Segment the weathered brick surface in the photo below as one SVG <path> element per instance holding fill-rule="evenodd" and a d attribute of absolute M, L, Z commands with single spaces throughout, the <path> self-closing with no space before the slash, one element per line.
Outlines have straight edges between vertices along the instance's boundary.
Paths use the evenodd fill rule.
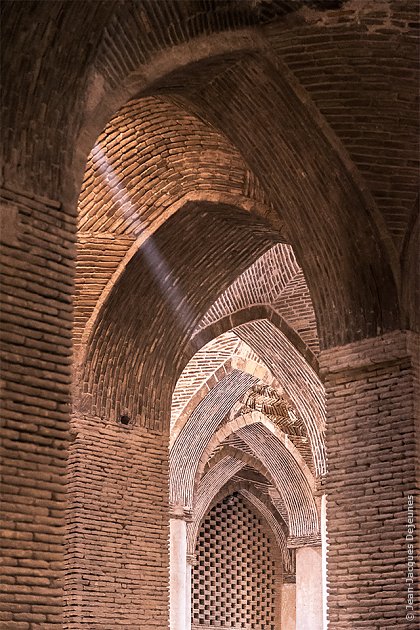
<path fill-rule="evenodd" d="M 260 212 L 270 214 L 274 223 L 278 220 L 255 179 L 249 173 L 240 155 L 221 135 L 175 104 L 155 97 L 132 101 L 113 118 L 98 139 L 89 157 L 78 204 L 78 227 L 79 233 L 76 275 L 75 324 L 74 339 L 78 344 L 85 326 L 105 288 L 135 240 L 144 240 L 147 234 L 152 234 L 180 205 L 181 200 L 193 196 L 216 201 L 225 195 L 252 208 L 256 204 L 262 206 Z"/>
<path fill-rule="evenodd" d="M 124 428 L 112 420 L 106 421 L 96 418 L 81 418 L 73 420 L 72 427 L 75 437 L 70 447 L 69 464 L 69 502 L 66 565 L 66 627 L 91 629 L 138 628 L 146 630 L 166 628 L 168 618 L 168 529 L 169 519 L 168 492 L 168 436 L 136 426 Z"/>
<path fill-rule="evenodd" d="M 212 125 L 195 156 L 215 150 L 206 143 L 222 134 L 232 161 L 214 153 L 211 162 L 236 184 L 237 155 L 247 165 L 240 183 L 242 201 L 262 189 L 285 226 L 307 281 L 317 318 L 322 350 L 418 323 L 414 279 L 417 263 L 415 225 L 417 174 L 417 129 L 416 86 L 418 3 L 411 0 L 334 3 L 334 10 L 320 12 L 321 0 L 301 10 L 305 2 L 186 1 L 69 2 L 2 2 L 2 176 L 7 184 L 0 218 L 3 247 L 2 326 L 4 333 L 2 381 L 3 409 L 4 570 L 1 625 L 8 629 L 58 628 L 62 625 L 63 490 L 70 384 L 72 266 L 75 200 L 79 192 L 86 158 L 100 133 L 119 108 L 148 90 L 148 100 L 169 98 L 184 121 L 198 113 L 201 128 Z M 337 358 L 337 365 L 326 374 L 330 409 L 331 627 L 404 627 L 398 612 L 404 599 L 401 584 L 403 555 L 398 531 L 408 485 L 414 476 L 413 399 L 415 344 L 408 350 L 397 336 L 380 339 L 323 354 L 324 368 Z M 211 303 L 268 247 L 256 221 L 245 224 L 230 206 L 222 206 L 217 226 L 189 217 L 168 227 L 164 251 L 187 298 L 175 312 L 187 314 L 182 325 L 174 324 L 150 274 L 136 275 L 131 265 L 111 296 L 89 344 L 84 405 L 111 425 L 125 409 L 143 423 L 132 462 L 142 472 L 149 459 L 136 460 L 152 433 L 161 453 L 150 455 L 155 464 L 164 454 L 159 429 L 169 424 L 171 391 L 189 353 L 188 339 Z M 76 318 L 80 332 L 128 243 L 100 234 L 81 250 L 83 277 L 89 297 Z M 103 591 L 107 612 L 117 600 L 111 627 L 128 611 L 111 590 L 108 569 L 102 590 L 100 573 L 69 574 L 73 627 L 82 624 L 81 602 L 87 603 L 86 617 Z M 284 313 L 315 351 L 314 341 L 308 332 L 309 310 L 296 312 L 293 291 Z M 107 475 L 85 430 L 74 444 L 91 444 L 86 461 L 100 480 Z M 150 181 L 160 199 L 163 167 L 152 155 Z M 147 559 L 150 575 L 166 575 L 161 552 Z M 125 566 L 118 575 L 122 589 L 129 582 L 137 594 L 141 585 Z M 142 618 L 164 625 L 154 604 L 143 602 Z M 86 485 L 92 499 L 92 514 L 101 505 L 98 488 Z M 106 539 L 95 523 L 87 540 Z M 204 168 L 201 183 L 222 182 Z M 146 513 L 154 501 L 139 494 L 138 501 Z M 142 197 L 149 213 L 158 197 Z M 106 207 L 111 225 L 123 218 Z M 144 621 L 132 616 L 124 625 L 136 627 Z M 275 20 L 278 24 L 260 30 L 253 27 Z M 267 237 L 271 244 L 281 237 L 278 230 Z M 381 524 L 380 533 L 371 531 L 373 521 Z M 70 555 L 73 569 L 84 564 Z M 164 498 L 162 480 L 155 492 Z M 118 442 L 111 430 L 110 449 Z M 160 524 L 154 538 L 162 542 Z"/>
<path fill-rule="evenodd" d="M 62 623 L 62 594 L 64 549 L 65 471 L 67 453 L 71 357 L 71 338 L 72 310 L 71 303 L 75 221 L 57 202 L 2 188 L 1 197 L 2 229 L 1 234 L 2 248 L 1 309 L 0 316 L 2 363 L 1 373 L 2 397 L 1 423 L 2 428 L 1 477 L 2 570 L 0 610 L 7 628 L 60 628 Z"/>
<path fill-rule="evenodd" d="M 182 369 L 188 340 L 196 326 L 218 293 L 229 285 L 236 273 L 241 272 L 275 243 L 274 231 L 266 223 L 235 208 L 219 204 L 189 203 L 166 221 L 153 238 L 149 239 L 127 266 L 124 274 L 115 286 L 89 341 L 83 375 L 83 393 L 89 400 L 91 413 L 115 418 L 126 412 L 148 427 L 169 425 L 172 390 Z"/>
<path fill-rule="evenodd" d="M 408 495 L 415 496 L 417 511 L 419 505 L 415 433 L 418 420 L 415 416 L 414 400 L 415 372 L 411 350 L 419 351 L 412 340 L 406 340 L 410 333 L 396 332 L 385 336 L 326 351 L 320 357 L 327 395 L 327 432 L 328 472 L 326 486 L 328 500 L 327 523 L 328 537 L 329 625 L 330 629 L 365 628 L 385 629 L 415 627 L 415 622 L 406 619 L 407 589 L 407 525 Z M 418 580 L 418 559 L 419 541 L 417 532 L 414 542 L 417 558 L 416 580 Z"/>
<path fill-rule="evenodd" d="M 287 65 L 308 93 L 346 149 L 351 159 L 368 185 L 398 247 L 401 247 L 405 232 L 418 191 L 418 144 L 416 99 L 418 95 L 418 31 L 419 5 L 411 0 L 377 0 L 373 2 L 354 1 L 344 3 L 341 12 L 331 11 L 320 14 L 309 10 L 301 12 L 301 20 L 289 20 L 286 27 L 280 21 L 267 27 L 267 35 L 278 55 Z"/>

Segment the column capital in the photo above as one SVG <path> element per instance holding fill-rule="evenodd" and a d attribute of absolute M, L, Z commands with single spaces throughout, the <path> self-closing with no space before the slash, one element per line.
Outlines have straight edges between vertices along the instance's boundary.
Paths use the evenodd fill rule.
<path fill-rule="evenodd" d="M 197 564 L 197 559 L 196 554 L 193 554 L 187 553 L 186 557 L 187 563 L 193 567 L 194 566 Z"/>
<path fill-rule="evenodd" d="M 192 509 L 186 507 L 181 505 L 170 504 L 169 515 L 170 519 L 176 519 L 183 520 L 187 522 L 191 522 L 193 517 L 192 513 Z"/>
<path fill-rule="evenodd" d="M 289 536 L 287 539 L 287 546 L 289 549 L 305 547 L 321 547 L 322 544 L 320 532 L 317 532 L 307 536 Z"/>

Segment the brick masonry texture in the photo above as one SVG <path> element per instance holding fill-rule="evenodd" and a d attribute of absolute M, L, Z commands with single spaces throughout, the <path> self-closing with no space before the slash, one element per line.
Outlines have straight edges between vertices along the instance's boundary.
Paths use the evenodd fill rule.
<path fill-rule="evenodd" d="M 330 3 L 323 0 L 182 0 L 8 1 L 1 3 L 1 184 L 2 304 L 0 315 L 2 362 L 2 564 L 0 627 L 9 630 L 105 628 L 166 628 L 168 615 L 168 450 L 172 392 L 187 363 L 205 343 L 231 330 L 258 355 L 255 368 L 269 371 L 305 417 L 316 475 L 322 474 L 328 496 L 330 630 L 413 628 L 404 622 L 406 550 L 403 539 L 408 491 L 416 482 L 415 405 L 419 398 L 419 342 L 409 331 L 419 331 L 417 166 L 418 162 L 418 3 L 414 0 L 351 0 Z M 295 272 L 273 303 L 258 304 L 252 296 L 262 273 L 279 272 L 261 258 L 274 248 L 287 248 Z M 272 478 L 238 435 L 212 457 L 237 456 L 244 465 L 233 477 L 266 493 Z M 237 280 L 251 297 L 237 312 L 227 309 L 196 334 L 207 313 Z M 242 401 L 233 400 L 221 422 L 233 421 Z M 77 271 L 75 267 L 77 200 L 80 194 Z M 284 502 L 278 495 L 270 502 L 286 517 Z M 117 423 L 122 413 L 131 417 L 127 428 Z M 154 237 L 144 242 L 143 219 Z M 304 385 L 292 380 L 295 367 Z"/>
<path fill-rule="evenodd" d="M 104 414 L 116 417 L 126 411 L 147 426 L 164 426 L 169 423 L 172 390 L 182 369 L 183 351 L 194 328 L 212 302 L 212 296 L 230 284 L 236 271 L 243 270 L 273 244 L 274 234 L 269 226 L 244 212 L 230 208 L 228 216 L 224 216 L 223 205 L 190 203 L 171 217 L 158 231 L 156 235 L 127 266 L 126 272 L 115 288 L 91 337 L 84 369 L 84 393 L 91 396 L 91 412 L 100 416 Z M 173 248 L 173 235 L 177 233 L 177 248 Z M 162 274 L 162 279 L 156 278 L 158 269 Z M 239 238 L 242 247 L 236 247 Z M 168 388 L 162 387 L 166 380 Z M 165 354 L 167 361 L 161 361 Z"/>
<path fill-rule="evenodd" d="M 327 399 L 327 429 L 326 438 L 328 457 L 327 491 L 329 610 L 330 627 L 334 629 L 367 627 L 377 629 L 412 628 L 414 623 L 405 620 L 407 599 L 407 547 L 406 535 L 408 494 L 418 497 L 418 485 L 415 431 L 419 420 L 415 413 L 413 392 L 416 374 L 411 355 L 407 333 L 397 332 L 321 353 L 321 364 L 325 379 Z M 418 536 L 414 542 L 418 559 Z M 415 599 L 418 607 L 418 590 Z"/>
<path fill-rule="evenodd" d="M 127 429 L 111 421 L 103 422 L 98 418 L 83 417 L 73 421 L 74 439 L 70 447 L 69 464 L 69 505 L 67 535 L 66 580 L 66 620 L 68 627 L 112 630 L 116 627 L 138 628 L 140 622 L 142 630 L 165 628 L 168 616 L 168 552 L 167 548 L 169 519 L 168 494 L 168 462 L 167 435 L 149 431 L 137 426 Z"/>
<path fill-rule="evenodd" d="M 2 618 L 7 628 L 40 628 L 61 627 L 62 621 L 64 550 L 65 473 L 66 467 L 70 403 L 72 310 L 71 304 L 75 222 L 56 202 L 2 188 L 1 193 L 2 232 L 2 255 L 1 310 L 0 314 L 2 362 L 1 376 L 2 394 L 1 426 L 2 432 L 1 471 L 2 505 L 1 511 L 2 529 Z"/>

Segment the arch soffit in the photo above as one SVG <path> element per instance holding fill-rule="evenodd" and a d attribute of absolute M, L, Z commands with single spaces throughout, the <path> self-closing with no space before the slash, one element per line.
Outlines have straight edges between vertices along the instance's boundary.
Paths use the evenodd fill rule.
<path fill-rule="evenodd" d="M 269 61 L 269 47 L 263 36 L 259 34 L 252 27 L 228 33 L 223 32 L 211 35 L 197 37 L 186 44 L 181 44 L 162 51 L 151 60 L 136 69 L 113 89 L 107 90 L 104 86 L 104 79 L 93 68 L 91 75 L 91 93 L 86 100 L 88 106 L 85 117 L 85 123 L 77 143 L 73 162 L 81 166 L 85 163 L 87 154 L 95 139 L 115 111 L 135 96 L 154 89 L 170 74 L 185 69 L 190 64 L 227 55 L 254 53 L 272 66 L 273 71 L 280 72 L 291 88 L 300 104 L 313 120 L 315 127 L 321 132 L 331 150 L 340 157 L 339 162 L 348 179 L 357 191 L 357 196 L 363 201 L 367 216 L 372 217 L 373 199 L 366 199 L 365 189 L 354 177 L 355 169 L 340 143 L 297 80 L 290 82 L 291 72 L 283 67 L 280 60 Z M 382 233 L 385 228 L 383 224 L 378 227 L 378 212 L 371 222 L 382 235 L 379 240 L 388 255 L 388 264 L 395 262 L 395 253 L 389 251 L 391 240 L 388 234 Z M 317 319 L 323 335 L 323 329 L 329 325 L 317 311 Z M 392 315 L 384 315 L 388 309 L 389 301 L 382 314 L 382 323 L 384 329 L 391 325 L 384 320 Z M 324 339 L 322 346 L 334 343 L 333 339 Z M 397 277 L 397 269 L 393 263 L 393 275 Z M 82 171 L 76 165 L 76 171 Z"/>
<path fill-rule="evenodd" d="M 231 313 L 211 324 L 195 332 L 191 340 L 191 346 L 196 352 L 216 337 L 247 323 L 257 320 L 265 319 L 271 322 L 289 341 L 301 355 L 318 376 L 319 372 L 319 365 L 317 357 L 313 352 L 305 343 L 299 335 L 278 312 L 273 309 L 271 305 L 265 304 L 257 304 Z"/>
<path fill-rule="evenodd" d="M 128 101 L 140 97 L 156 83 L 174 72 L 182 71 L 192 64 L 209 59 L 221 58 L 256 51 L 262 51 L 267 45 L 266 41 L 255 28 L 241 28 L 205 35 L 200 35 L 187 42 L 171 46 L 157 52 L 152 59 L 136 68 L 117 84 L 112 86 L 107 86 L 105 77 L 93 66 L 88 77 L 84 121 L 76 141 L 72 162 L 73 172 L 77 173 L 73 196 L 77 197 L 87 158 L 97 138 L 108 122 Z"/>
<path fill-rule="evenodd" d="M 213 434 L 205 450 L 197 463 L 194 483 L 194 487 L 198 487 L 201 479 L 209 456 L 215 449 L 219 445 L 226 440 L 227 437 L 234 434 L 244 427 L 256 425 L 262 425 L 272 433 L 277 439 L 280 448 L 287 450 L 304 476 L 309 487 L 312 493 L 316 493 L 316 483 L 313 475 L 308 466 L 297 449 L 285 433 L 280 430 L 272 421 L 259 411 L 254 410 L 230 421 L 224 425 Z M 281 490 L 280 489 L 276 483 L 277 490 Z"/>
<path fill-rule="evenodd" d="M 261 517 L 276 541 L 280 558 L 287 571 L 293 571 L 293 565 L 290 551 L 287 547 L 287 539 L 281 523 L 271 509 L 265 504 L 264 499 L 255 486 L 250 481 L 231 478 L 213 497 L 209 503 L 204 513 L 199 520 L 194 520 L 187 526 L 187 543 L 190 553 L 194 554 L 196 540 L 201 524 L 207 513 L 218 503 L 222 501 L 228 496 L 235 492 L 239 492 L 247 503 L 251 504 L 252 508 L 257 510 L 258 515 Z M 243 489 L 259 501 L 254 503 L 247 496 L 242 494 Z M 269 511 L 272 515 L 272 519 L 267 518 Z M 266 508 L 263 513 L 260 503 Z"/>
<path fill-rule="evenodd" d="M 170 448 L 171 450 L 181 432 L 188 422 L 191 415 L 203 399 L 212 395 L 212 388 L 228 374 L 235 370 L 242 373 L 246 373 L 271 386 L 277 389 L 281 389 L 281 385 L 275 378 L 267 367 L 261 362 L 256 362 L 248 358 L 243 358 L 237 355 L 233 355 L 211 375 L 193 395 L 178 417 L 171 431 L 170 438 Z"/>
<path fill-rule="evenodd" d="M 81 337 L 79 356 L 75 356 L 75 368 L 76 372 L 82 367 L 86 357 L 89 344 L 97 323 L 101 316 L 104 307 L 118 281 L 122 276 L 129 262 L 134 258 L 148 238 L 153 236 L 157 231 L 168 219 L 185 206 L 192 202 L 213 203 L 231 206 L 262 217 L 266 217 L 269 210 L 267 206 L 261 202 L 253 200 L 248 197 L 210 191 L 206 192 L 189 193 L 183 196 L 157 217 L 153 221 L 131 245 L 103 290 L 87 322 Z M 196 349 L 193 354 L 200 349 Z"/>

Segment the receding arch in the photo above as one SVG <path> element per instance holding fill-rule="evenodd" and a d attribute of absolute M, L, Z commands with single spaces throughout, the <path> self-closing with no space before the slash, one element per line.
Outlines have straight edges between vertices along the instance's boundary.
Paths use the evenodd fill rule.
<path fill-rule="evenodd" d="M 277 236 L 266 223 L 237 208 L 215 204 L 187 204 L 164 224 L 153 239 L 149 238 L 134 258 L 130 261 L 107 301 L 100 321 L 92 333 L 87 351 L 83 374 L 84 390 L 91 399 L 91 413 L 98 415 L 117 415 L 125 409 L 141 423 L 165 426 L 170 422 L 170 398 L 183 361 L 183 349 L 194 327 L 210 304 L 213 296 L 227 285 L 240 268 L 246 268 L 275 242 Z M 159 396 L 152 383 L 161 390 Z M 162 386 L 167 378 L 168 386 Z"/>
<path fill-rule="evenodd" d="M 198 349 L 202 347 L 212 339 L 228 331 L 255 320 L 261 320 L 265 319 L 271 322 L 289 341 L 316 372 L 320 371 L 317 358 L 311 349 L 304 343 L 302 339 L 280 314 L 274 310 L 272 306 L 265 304 L 258 304 L 233 312 L 205 327 L 195 331 L 191 341 L 191 344 Z"/>
<path fill-rule="evenodd" d="M 220 382 L 225 376 L 235 370 L 248 374 L 270 385 L 275 388 L 282 388 L 277 380 L 273 377 L 271 373 L 263 364 L 255 362 L 250 359 L 244 359 L 237 355 L 235 355 L 220 366 L 189 400 L 187 404 L 182 411 L 171 430 L 170 441 L 170 448 L 172 447 L 181 431 L 188 421 L 189 418 L 198 405 L 209 393 L 216 383 Z"/>
<path fill-rule="evenodd" d="M 189 421 L 182 429 L 170 452 L 170 499 L 173 504 L 192 509 L 197 465 L 203 455 L 210 453 L 208 446 L 213 434 L 233 405 L 258 379 L 248 374 L 234 370 L 212 388 L 212 396 L 204 398 L 198 405 L 190 417 Z"/>
<path fill-rule="evenodd" d="M 315 485 L 313 477 L 308 467 L 298 452 L 283 433 L 261 413 L 254 411 L 226 423 L 214 433 L 205 451 L 197 463 L 194 483 L 197 488 L 204 471 L 204 467 L 209 454 L 230 435 L 235 433 L 244 440 L 266 467 L 275 480 L 288 512 L 289 519 L 290 535 L 297 538 L 319 533 L 318 515 L 313 496 Z"/>
<path fill-rule="evenodd" d="M 392 269 L 395 259 L 386 226 L 377 220 L 377 211 L 373 199 L 364 196 L 341 154 L 338 142 L 332 144 L 330 136 L 312 115 L 305 103 L 308 97 L 296 91 L 281 68 L 257 52 L 252 52 L 224 67 L 204 91 L 193 83 L 193 90 L 179 91 L 180 76 L 175 74 L 156 84 L 156 92 L 174 94 L 193 111 L 223 132 L 240 151 L 251 169 L 259 179 L 275 205 L 282 209 L 290 239 L 308 283 L 317 318 L 321 349 L 392 330 L 399 322 L 398 296 L 396 291 L 397 269 Z M 262 102 L 270 104 L 270 110 L 277 113 L 267 120 Z M 201 66 L 198 62 L 189 69 L 189 76 L 200 73 Z M 278 169 L 272 166 L 273 154 L 279 159 Z M 314 153 L 308 152 L 308 141 Z"/>
<path fill-rule="evenodd" d="M 247 197 L 214 191 L 208 192 L 202 192 L 196 191 L 185 194 L 171 204 L 166 211 L 156 216 L 153 222 L 145 224 L 144 230 L 128 247 L 120 262 L 98 297 L 90 315 L 87 320 L 80 335 L 80 340 L 75 358 L 74 372 L 78 373 L 86 357 L 86 350 L 93 332 L 102 314 L 103 310 L 115 287 L 123 275 L 131 260 L 136 257 L 148 239 L 153 237 L 166 221 L 189 204 L 217 204 L 234 207 L 254 215 L 263 217 L 268 215 L 269 211 L 267 206 L 261 202 Z M 82 302 L 80 306 L 86 309 L 86 305 Z M 278 228 L 281 229 L 282 223 L 277 223 Z"/>
<path fill-rule="evenodd" d="M 324 443 L 325 413 L 324 389 L 317 372 L 319 363 L 310 350 L 303 355 L 294 346 L 295 334 L 290 338 L 285 334 L 283 321 L 277 313 L 271 313 L 267 305 L 255 305 L 216 322 L 202 331 L 196 332 L 190 352 L 208 342 L 211 335 L 220 335 L 231 329 L 255 351 L 263 364 L 267 366 L 292 401 L 299 413 L 305 425 L 309 437 L 316 474 L 322 476 L 326 471 L 325 447 Z M 312 362 L 306 360 L 308 353 Z M 313 362 L 316 368 L 310 367 Z M 265 313 L 270 318 L 264 318 Z"/>
<path fill-rule="evenodd" d="M 264 518 L 273 534 L 280 552 L 282 564 L 287 572 L 292 571 L 292 561 L 290 552 L 287 546 L 287 541 L 285 533 L 276 516 L 258 495 L 258 492 L 253 485 L 245 480 L 232 481 L 232 477 L 240 470 L 240 463 L 235 463 L 234 458 L 226 458 L 219 462 L 221 470 L 212 469 L 214 473 L 222 473 L 217 480 L 203 477 L 203 486 L 202 491 L 197 499 L 197 509 L 187 527 L 187 553 L 194 555 L 197 536 L 202 521 L 214 503 L 219 502 L 234 491 L 242 493 Z M 214 483 L 213 488 L 208 487 L 210 483 Z M 210 474 L 211 470 L 206 476 Z"/>

